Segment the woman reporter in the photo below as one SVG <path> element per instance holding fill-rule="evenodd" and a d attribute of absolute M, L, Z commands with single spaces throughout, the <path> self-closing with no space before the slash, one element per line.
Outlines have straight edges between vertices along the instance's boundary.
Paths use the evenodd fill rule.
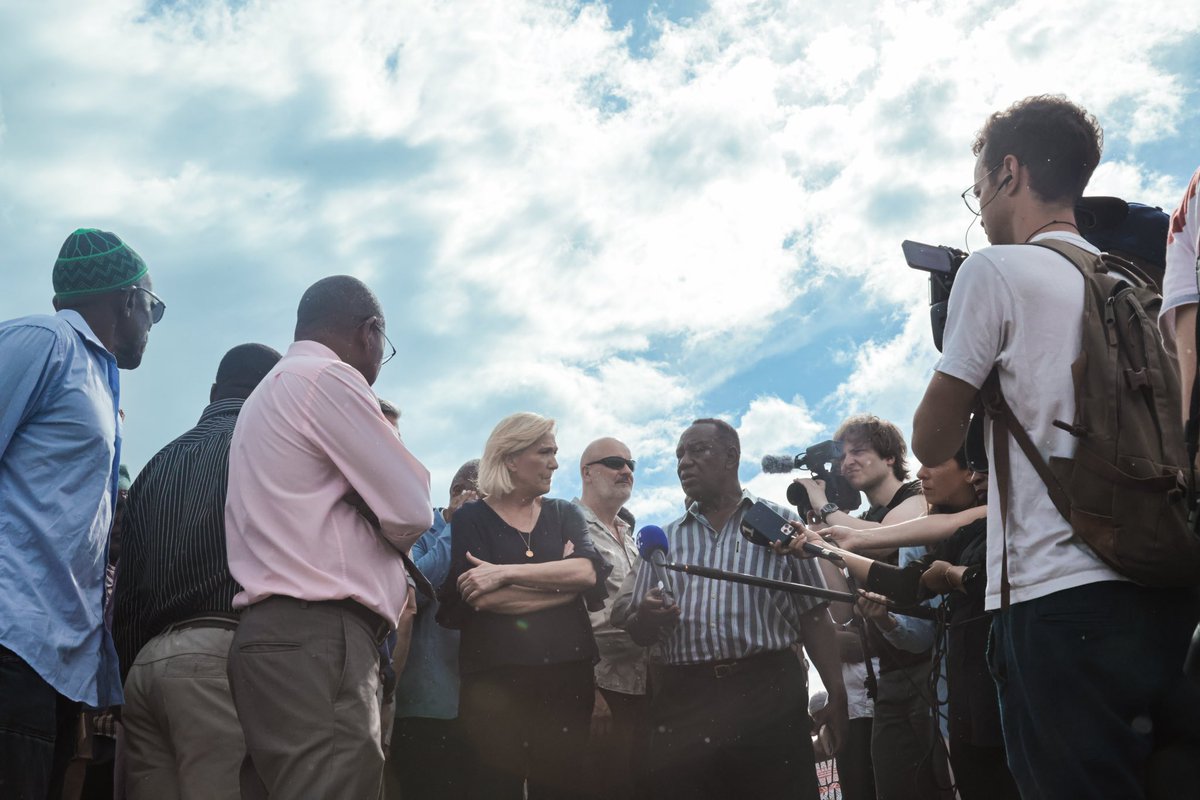
<path fill-rule="evenodd" d="M 524 781 L 528 780 L 528 799 L 576 797 L 582 793 L 578 776 L 588 738 L 594 693 L 593 664 L 598 655 L 587 611 L 602 608 L 606 594 L 604 580 L 611 568 L 593 547 L 582 513 L 568 501 L 546 498 L 557 463 L 554 421 L 528 412 L 504 418 L 489 435 L 480 463 L 478 486 L 485 499 L 466 504 L 456 512 L 453 523 L 451 568 L 440 593 L 439 623 L 462 631 L 460 650 L 460 718 L 475 759 L 466 778 L 468 798 L 522 798 Z"/>
<path fill-rule="evenodd" d="M 867 592 L 859 607 L 867 615 L 886 624 L 891 615 L 881 604 L 887 597 L 907 605 L 930 593 L 946 593 L 947 672 L 950 750 L 958 791 L 965 800 L 991 799 L 1012 800 L 1018 797 L 1017 787 L 1007 767 L 995 687 L 985 658 L 991 616 L 985 611 L 986 512 L 974 487 L 980 467 L 969 468 L 963 449 L 954 458 L 934 467 L 925 467 L 919 472 L 926 497 L 931 503 L 931 515 L 863 535 L 850 529 L 805 530 L 805 539 L 831 546 L 820 538 L 827 535 L 856 579 L 879 594 Z M 852 553 L 853 549 L 865 549 L 882 544 L 890 547 L 932 544 L 928 556 L 901 569 Z M 793 553 L 803 545 L 797 541 Z"/>

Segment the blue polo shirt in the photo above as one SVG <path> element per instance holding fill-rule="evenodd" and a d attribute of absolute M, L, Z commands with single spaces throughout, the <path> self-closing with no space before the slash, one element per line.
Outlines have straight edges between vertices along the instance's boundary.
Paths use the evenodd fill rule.
<path fill-rule="evenodd" d="M 116 494 L 120 451 L 119 374 L 116 362 L 77 311 L 65 310 L 53 315 L 38 315 L 0 322 L 0 643 L 21 658 L 61 695 L 97 708 L 123 702 L 115 648 L 103 616 L 105 568 Z"/>
<path fill-rule="evenodd" d="M 397 686 L 396 718 L 418 717 L 448 720 L 458 717 L 459 691 L 459 676 L 458 659 L 460 633 L 441 626 L 435 621 L 439 602 L 417 593 L 418 608 L 408 659 Z M 436 588 L 440 586 L 448 576 L 451 559 L 451 525 L 445 522 L 442 509 L 434 508 L 433 526 L 414 543 L 410 555 L 417 566 Z"/>

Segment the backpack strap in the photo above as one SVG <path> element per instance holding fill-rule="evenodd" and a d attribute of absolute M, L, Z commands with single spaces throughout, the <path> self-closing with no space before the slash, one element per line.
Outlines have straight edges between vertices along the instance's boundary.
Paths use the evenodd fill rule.
<path fill-rule="evenodd" d="M 1010 586 L 1008 575 L 1007 523 L 1011 476 L 1008 447 L 1008 429 L 1007 420 L 1003 413 L 993 414 L 989 409 L 993 397 L 1000 403 L 1007 407 L 999 388 L 997 368 L 993 367 L 981 390 L 986 398 L 984 402 L 985 410 L 993 420 L 991 466 L 996 475 L 999 494 L 1001 525 L 1002 552 L 1000 581 L 1001 609 L 1007 609 L 1010 603 Z"/>
<path fill-rule="evenodd" d="M 1063 518 L 1069 521 L 1071 504 L 1070 497 L 1038 450 L 1027 432 L 1014 415 L 1006 400 L 1000 387 L 998 368 L 994 367 L 981 389 L 981 397 L 986 411 L 993 420 L 993 425 L 1002 428 L 1010 433 L 1043 482 L 1055 507 Z M 1005 442 L 1004 449 L 1008 450 Z"/>
<path fill-rule="evenodd" d="M 1010 433 L 1045 485 L 1049 495 L 1057 510 L 1066 520 L 1070 520 L 1070 500 L 1065 490 L 1038 451 L 1025 429 L 1015 417 L 1001 390 L 998 367 L 993 368 L 980 390 L 981 401 L 987 414 L 993 421 L 993 439 L 992 468 L 996 471 L 1002 527 L 1001 598 L 1001 609 L 1009 606 L 1010 589 L 1008 570 L 1007 523 L 1011 485 L 1011 464 L 1009 456 L 1008 439 Z"/>
<path fill-rule="evenodd" d="M 1083 248 L 1069 242 L 1057 239 L 1044 239 L 1030 244 L 1049 249 L 1059 254 L 1075 266 L 1078 271 L 1084 275 L 1094 274 L 1098 272 L 1108 272 L 1103 266 L 1101 257 L 1088 251 Z"/>
<path fill-rule="evenodd" d="M 1186 453 L 1189 467 L 1186 471 L 1188 491 L 1189 524 L 1195 529 L 1197 513 L 1197 501 L 1195 480 L 1196 474 L 1195 466 L 1200 449 L 1200 347 L 1197 347 L 1197 363 L 1190 394 L 1188 416 L 1184 428 Z M 1195 328 L 1196 342 L 1200 344 L 1200 310 L 1197 311 Z M 1198 260 L 1197 272 L 1200 276 L 1200 260 Z"/>

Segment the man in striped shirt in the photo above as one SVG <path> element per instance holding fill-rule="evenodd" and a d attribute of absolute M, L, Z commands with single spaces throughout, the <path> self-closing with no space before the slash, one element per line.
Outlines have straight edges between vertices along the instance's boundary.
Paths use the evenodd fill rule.
<path fill-rule="evenodd" d="M 199 790 L 208 798 L 240 798 L 238 774 L 246 750 L 226 677 L 227 656 L 237 621 L 231 602 L 240 587 L 230 574 L 227 562 L 224 519 L 230 442 L 242 403 L 282 356 L 275 350 L 262 344 L 245 344 L 232 348 L 221 360 L 208 403 L 196 426 L 165 446 L 146 464 L 131 488 L 125 520 L 115 602 L 114 634 L 127 690 L 122 722 L 125 728 L 127 791 L 128 798 L 186 797 Z"/>
<path fill-rule="evenodd" d="M 824 602 L 807 596 L 675 573 L 671 579 L 676 605 L 670 608 L 645 561 L 614 603 L 613 621 L 627 629 L 639 643 L 652 645 L 650 770 L 656 796 L 697 798 L 754 797 L 818 798 L 818 791 L 807 706 L 806 670 L 793 647 L 803 643 L 830 692 L 826 715 L 835 747 L 843 738 L 847 722 L 846 700 L 833 626 Z M 746 541 L 739 532 L 744 514 L 757 499 L 741 487 L 737 474 L 741 448 L 737 432 L 725 421 L 700 418 L 682 434 L 677 447 L 677 470 L 684 493 L 692 500 L 684 516 L 666 527 L 671 560 L 821 587 L 827 585 L 813 560 L 790 560 Z M 774 507 L 782 516 L 797 519 L 789 509 Z"/>

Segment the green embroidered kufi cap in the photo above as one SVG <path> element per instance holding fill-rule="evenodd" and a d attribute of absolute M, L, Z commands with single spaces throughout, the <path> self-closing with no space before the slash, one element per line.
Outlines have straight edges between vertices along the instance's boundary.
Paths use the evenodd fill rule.
<path fill-rule="evenodd" d="M 53 269 L 53 285 L 56 297 L 61 299 L 110 291 L 132 285 L 147 273 L 147 266 L 141 257 L 114 233 L 92 229 L 78 229 L 65 239 Z"/>

